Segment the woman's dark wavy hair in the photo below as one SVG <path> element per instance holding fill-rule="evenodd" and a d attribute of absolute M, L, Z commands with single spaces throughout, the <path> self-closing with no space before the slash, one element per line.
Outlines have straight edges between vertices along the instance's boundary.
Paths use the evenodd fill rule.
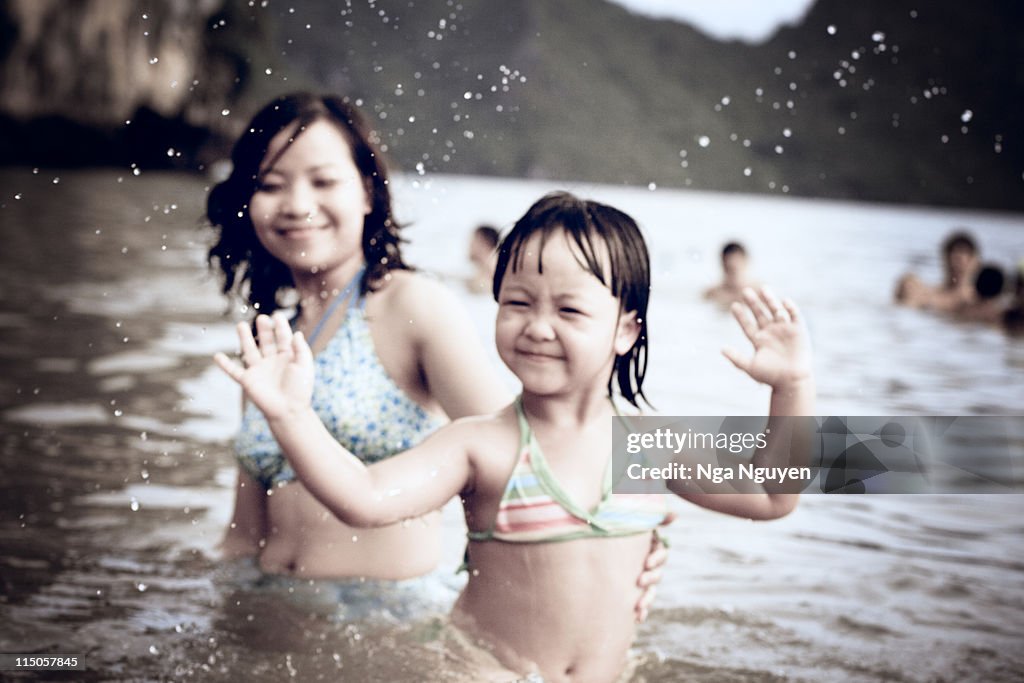
<path fill-rule="evenodd" d="M 581 266 L 591 273 L 620 300 L 620 312 L 635 311 L 640 330 L 637 340 L 627 352 L 616 357 L 608 383 L 609 396 L 616 379 L 622 396 L 634 406 L 639 407 L 637 399 L 641 398 L 650 405 L 642 390 L 647 364 L 649 339 L 648 334 L 647 313 L 650 291 L 650 267 L 647 246 L 636 222 L 628 215 L 608 205 L 578 198 L 568 192 L 555 192 L 547 195 L 537 201 L 515 225 L 499 246 L 492 291 L 497 302 L 505 273 L 510 266 L 514 273 L 522 266 L 524 246 L 534 234 L 540 233 L 541 249 L 538 255 L 538 269 L 543 272 L 541 257 L 544 245 L 553 233 L 562 232 L 577 249 Z"/>
<path fill-rule="evenodd" d="M 400 226 L 392 215 L 391 200 L 385 163 L 370 141 L 369 129 L 356 109 L 339 97 L 297 93 L 276 98 L 256 114 L 234 146 L 231 158 L 233 166 L 230 176 L 212 189 L 208 197 L 206 214 L 210 224 L 219 231 L 218 241 L 209 249 L 208 258 L 211 267 L 219 267 L 224 276 L 223 292 L 242 295 L 255 310 L 268 314 L 280 307 L 278 294 L 294 286 L 289 269 L 260 244 L 249 215 L 249 202 L 259 183 L 260 168 L 272 139 L 283 130 L 292 129 L 292 140 L 279 152 L 278 157 L 311 123 L 322 120 L 332 123 L 344 136 L 351 147 L 354 161 L 365 184 L 371 207 L 363 225 L 362 248 L 367 268 L 360 284 L 361 295 L 371 291 L 389 271 L 409 268 L 402 259 L 399 245 L 404 241 L 399 234 Z"/>

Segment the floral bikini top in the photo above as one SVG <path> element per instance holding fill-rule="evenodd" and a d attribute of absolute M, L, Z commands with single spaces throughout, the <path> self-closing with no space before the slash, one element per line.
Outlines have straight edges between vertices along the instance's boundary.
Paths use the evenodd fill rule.
<path fill-rule="evenodd" d="M 372 463 L 411 448 L 442 424 L 443 420 L 429 413 L 404 393 L 387 374 L 376 353 L 365 315 L 366 298 L 352 294 L 341 326 L 325 347 L 314 359 L 315 373 L 312 406 L 324 425 L 340 444 L 367 464 Z M 266 489 L 283 485 L 295 479 L 296 474 L 282 453 L 263 415 L 253 403 L 247 402 L 243 412 L 241 427 L 234 443 L 236 456 L 242 468 Z M 335 301 L 341 304 L 361 278 L 360 272 L 338 296 Z M 311 345 L 319 331 L 319 327 L 309 336 Z"/>

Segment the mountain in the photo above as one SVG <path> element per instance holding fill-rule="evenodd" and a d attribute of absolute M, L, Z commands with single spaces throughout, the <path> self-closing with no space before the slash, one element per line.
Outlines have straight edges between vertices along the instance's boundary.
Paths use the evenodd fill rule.
<path fill-rule="evenodd" d="M 206 89 L 204 115 L 168 114 L 146 104 L 154 142 L 117 149 L 118 123 L 109 124 L 110 152 L 78 160 L 126 162 L 132 156 L 167 164 L 168 121 L 196 128 L 195 141 L 181 140 L 170 163 L 195 164 L 224 154 L 230 138 L 268 95 L 306 87 L 343 93 L 354 99 L 373 122 L 383 148 L 397 166 L 408 171 L 473 173 L 860 199 L 1024 210 L 1024 6 L 1012 0 L 853 3 L 819 0 L 799 26 L 782 29 L 765 44 L 720 43 L 681 23 L 642 17 L 600 0 L 506 0 L 371 0 L 343 3 L 220 2 L 203 0 L 194 79 L 206 84 L 209 64 L 231 65 L 237 79 L 230 88 Z M 70 101 L 60 117 L 101 130 L 104 124 L 84 123 Z M 9 114 L 0 129 L 30 125 L 1 105 Z M 29 141 L 6 160 L 28 160 L 33 142 Z"/>

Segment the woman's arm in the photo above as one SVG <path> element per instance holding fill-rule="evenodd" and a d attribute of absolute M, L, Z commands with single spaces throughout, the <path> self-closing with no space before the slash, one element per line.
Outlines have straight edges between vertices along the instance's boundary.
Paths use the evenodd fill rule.
<path fill-rule="evenodd" d="M 471 433 L 465 424 L 449 425 L 409 451 L 381 462 L 369 468 L 340 445 L 327 430 L 310 405 L 313 381 L 313 360 L 311 351 L 300 333 L 294 335 L 284 317 L 276 314 L 273 319 L 261 315 L 257 318 L 258 344 L 245 324 L 238 326 L 245 369 L 222 354 L 215 356 L 216 363 L 243 387 L 247 397 L 263 412 L 279 445 L 308 491 L 341 520 L 353 526 L 382 526 L 437 509 L 469 484 L 472 478 L 467 440 Z"/>
<path fill-rule="evenodd" d="M 805 434 L 796 421 L 781 419 L 790 416 L 809 416 L 814 414 L 815 387 L 811 367 L 811 352 L 805 325 L 801 315 L 791 300 L 780 302 L 768 288 L 762 287 L 759 293 L 749 288 L 744 291 L 745 306 L 734 302 L 733 312 L 745 334 L 754 346 L 754 356 L 747 359 L 735 351 L 727 349 L 723 352 L 733 364 L 756 380 L 771 385 L 772 391 L 765 447 L 755 451 L 752 463 L 755 467 L 792 467 L 805 465 L 810 449 L 809 433 Z M 760 492 L 744 493 L 714 493 L 695 487 L 692 480 L 672 479 L 668 487 L 679 496 L 702 507 L 727 514 L 758 520 L 774 519 L 786 515 L 796 507 L 800 494 L 788 492 L 784 487 L 765 485 Z"/>
<path fill-rule="evenodd" d="M 225 559 L 253 556 L 259 553 L 260 543 L 266 536 L 267 526 L 265 493 L 261 486 L 247 473 L 238 467 L 234 510 L 231 521 L 220 544 L 221 553 Z"/>

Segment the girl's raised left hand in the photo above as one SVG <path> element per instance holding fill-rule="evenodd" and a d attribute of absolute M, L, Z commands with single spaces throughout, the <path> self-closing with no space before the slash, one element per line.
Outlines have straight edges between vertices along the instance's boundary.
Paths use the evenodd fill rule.
<path fill-rule="evenodd" d="M 733 349 L 723 349 L 723 354 L 738 368 L 755 380 L 769 385 L 776 389 L 793 385 L 812 378 L 811 353 L 807 331 L 801 315 L 793 302 L 788 299 L 781 301 L 765 286 L 758 291 L 748 287 L 743 290 L 744 303 L 732 303 L 732 311 L 743 331 L 754 347 L 754 356 L 746 358 Z"/>
<path fill-rule="evenodd" d="M 285 317 L 277 312 L 271 317 L 262 314 L 256 318 L 257 339 L 254 338 L 248 325 L 239 322 L 238 329 L 243 366 L 220 352 L 214 356 L 215 362 L 224 372 L 241 385 L 246 395 L 264 414 L 268 420 L 285 417 L 296 410 L 310 405 L 313 391 L 314 369 L 312 353 L 301 332 L 293 333 Z"/>

